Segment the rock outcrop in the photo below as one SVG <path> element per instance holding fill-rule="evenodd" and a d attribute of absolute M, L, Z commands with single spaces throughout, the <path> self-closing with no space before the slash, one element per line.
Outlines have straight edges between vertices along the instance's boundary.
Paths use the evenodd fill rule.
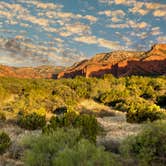
<path fill-rule="evenodd" d="M 72 78 L 78 75 L 79 75 L 87 77 L 101 77 L 105 74 L 111 73 L 112 74 L 117 77 L 123 76 L 138 75 L 166 75 L 166 44 L 157 44 L 152 47 L 150 51 L 146 52 L 123 51 L 116 51 L 108 53 L 103 53 L 95 55 L 93 58 L 77 63 L 63 71 L 58 74 L 58 78 L 62 78 L 63 77 L 68 78 Z"/>
<path fill-rule="evenodd" d="M 30 67 L 14 67 L 2 65 L 0 65 L 0 77 L 8 77 L 25 78 L 49 78 L 47 79 L 52 78 L 57 78 L 57 74 L 65 68 L 61 67 L 46 66 Z"/>

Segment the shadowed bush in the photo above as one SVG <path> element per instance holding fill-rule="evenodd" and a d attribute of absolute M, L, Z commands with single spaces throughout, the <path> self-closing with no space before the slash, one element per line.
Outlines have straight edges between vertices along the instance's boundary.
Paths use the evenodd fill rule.
<path fill-rule="evenodd" d="M 6 119 L 6 117 L 4 113 L 0 111 L 0 122 L 4 122 Z"/>
<path fill-rule="evenodd" d="M 45 126 L 46 122 L 45 116 L 40 115 L 34 112 L 35 113 L 25 115 L 23 114 L 24 115 L 19 115 L 17 120 L 17 124 L 21 127 L 29 130 L 33 130 L 43 128 L 41 127 Z"/>
<path fill-rule="evenodd" d="M 166 107 L 166 95 L 161 95 L 163 96 L 159 96 L 158 95 L 156 104 L 162 107 Z"/>
<path fill-rule="evenodd" d="M 3 154 L 9 147 L 11 143 L 10 137 L 4 132 L 0 132 L 0 154 Z"/>

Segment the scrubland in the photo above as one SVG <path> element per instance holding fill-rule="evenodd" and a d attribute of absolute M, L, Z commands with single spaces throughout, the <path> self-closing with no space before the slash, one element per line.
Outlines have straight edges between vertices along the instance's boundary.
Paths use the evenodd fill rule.
<path fill-rule="evenodd" d="M 49 166 L 83 166 L 104 165 L 108 166 L 127 165 L 166 165 L 166 110 L 166 76 L 152 77 L 135 76 L 116 78 L 111 75 L 106 75 L 102 78 L 91 78 L 77 77 L 73 79 L 61 79 L 57 80 L 47 79 L 26 79 L 10 78 L 0 77 L 0 165 L 4 166 L 8 165 Z"/>

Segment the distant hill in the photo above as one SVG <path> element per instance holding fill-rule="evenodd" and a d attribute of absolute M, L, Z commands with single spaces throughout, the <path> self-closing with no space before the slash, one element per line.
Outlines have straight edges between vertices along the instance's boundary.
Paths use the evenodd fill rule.
<path fill-rule="evenodd" d="M 63 68 L 65 67 L 57 66 L 59 67 L 50 66 L 46 66 L 30 67 L 13 67 L 4 65 L 0 65 L 0 76 L 7 77 L 25 78 L 57 78 L 57 74 L 65 69 Z"/>
<path fill-rule="evenodd" d="M 91 77 L 95 76 L 98 77 L 102 77 L 104 74 L 111 73 L 115 76 L 120 77 L 120 76 L 139 75 L 166 75 L 166 44 L 156 44 L 150 50 L 146 52 L 126 51 L 116 51 L 108 53 L 104 53 L 98 54 L 91 58 L 92 59 L 82 61 L 78 63 L 76 63 L 72 66 L 66 69 L 58 74 L 58 78 L 62 78 L 63 77 L 68 78 L 72 78 L 78 75 L 81 75 L 87 77 Z"/>

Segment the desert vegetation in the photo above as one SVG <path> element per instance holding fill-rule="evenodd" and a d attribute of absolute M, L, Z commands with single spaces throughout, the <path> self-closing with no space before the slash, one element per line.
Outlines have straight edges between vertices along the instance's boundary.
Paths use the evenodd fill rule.
<path fill-rule="evenodd" d="M 1 127 L 0 138 L 0 152 L 3 160 L 8 159 L 19 161 L 21 165 L 36 166 L 52 166 L 56 165 L 60 166 L 75 165 L 109 165 L 155 165 L 156 163 L 160 165 L 165 165 L 165 133 L 166 115 L 165 111 L 166 105 L 166 76 L 154 77 L 136 76 L 116 78 L 111 75 L 104 75 L 104 78 L 85 78 L 79 76 L 73 79 L 60 79 L 56 80 L 46 79 L 24 79 L 0 77 L 0 123 Z M 115 119 L 121 118 L 123 122 L 127 125 L 118 127 L 124 131 L 124 137 L 120 140 L 115 137 L 114 140 L 118 142 L 116 149 L 112 148 L 107 148 L 115 146 L 111 141 L 106 143 L 98 140 L 105 137 L 108 134 L 107 125 L 105 120 L 111 117 Z M 128 126 L 136 126 L 140 126 L 138 132 L 132 132 L 132 134 L 128 134 Z M 113 129 L 108 133 L 114 136 Z M 0 165 L 6 165 L 5 161 Z M 122 122 L 118 120 L 117 124 Z M 15 129 L 11 130 L 12 126 Z M 19 137 L 20 133 L 21 139 Z"/>

